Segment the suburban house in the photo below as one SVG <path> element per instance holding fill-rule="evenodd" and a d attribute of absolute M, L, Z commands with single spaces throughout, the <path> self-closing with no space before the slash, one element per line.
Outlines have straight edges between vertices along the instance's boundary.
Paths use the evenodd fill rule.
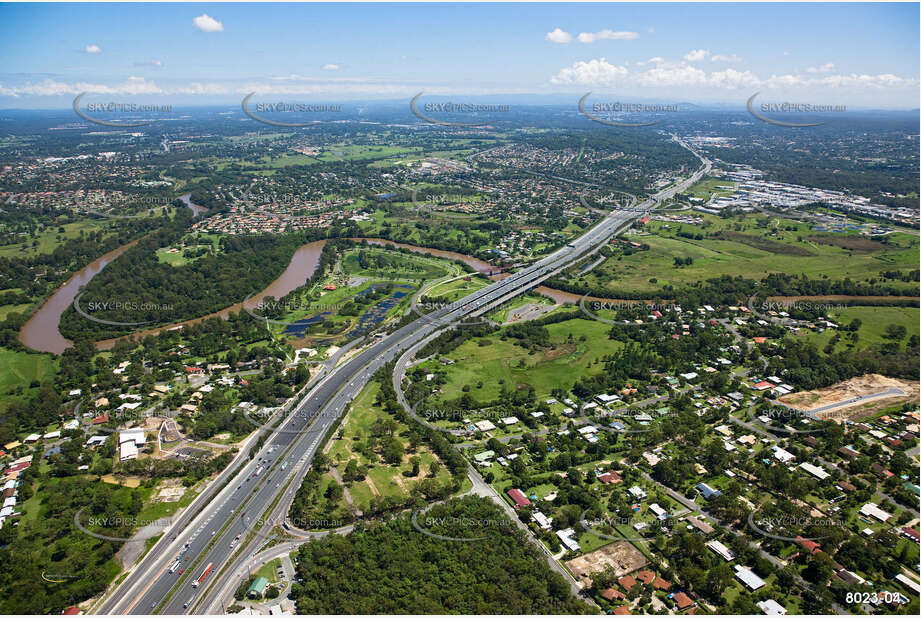
<path fill-rule="evenodd" d="M 507 493 L 512 500 L 515 506 L 516 510 L 532 505 L 530 501 L 520 489 L 514 488 L 507 491 Z"/>

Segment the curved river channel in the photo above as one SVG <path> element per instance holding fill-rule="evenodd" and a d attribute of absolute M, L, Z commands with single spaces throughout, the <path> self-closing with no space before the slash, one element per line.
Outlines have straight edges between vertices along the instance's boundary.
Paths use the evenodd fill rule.
<path fill-rule="evenodd" d="M 138 242 L 133 241 L 104 255 L 77 272 L 51 296 L 20 330 L 19 339 L 25 346 L 35 350 L 59 354 L 73 345 L 61 334 L 58 327 L 62 315 L 85 285 L 108 264 Z M 284 272 L 264 290 L 250 297 L 245 308 L 254 309 L 263 297 L 270 296 L 279 299 L 305 283 L 317 269 L 325 240 L 318 240 L 306 244 L 297 249 Z M 493 279 L 502 277 L 498 267 L 477 258 L 454 252 L 409 245 L 381 239 L 355 238 L 356 242 L 366 240 L 369 244 L 393 246 L 445 259 L 463 262 L 478 272 L 491 275 Z M 97 349 L 111 349 L 120 338 L 139 338 L 197 323 L 213 317 L 227 318 L 231 314 L 244 310 L 244 302 L 239 302 L 218 312 L 185 321 L 139 331 L 123 337 L 96 341 Z M 540 286 L 534 291 L 559 303 L 579 303 L 580 295 Z M 198 215 L 205 210 L 189 201 L 189 194 L 180 198 Z"/>

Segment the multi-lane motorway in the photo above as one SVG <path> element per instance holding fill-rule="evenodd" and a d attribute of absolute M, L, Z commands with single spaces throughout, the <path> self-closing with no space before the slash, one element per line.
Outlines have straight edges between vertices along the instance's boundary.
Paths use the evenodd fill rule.
<path fill-rule="evenodd" d="M 454 304 L 435 311 L 366 346 L 364 350 L 319 377 L 304 398 L 275 427 L 261 449 L 226 484 L 191 521 L 179 520 L 98 609 L 100 613 L 125 614 L 167 614 L 200 613 L 206 611 L 219 587 L 214 585 L 235 571 L 234 567 L 263 546 L 275 522 L 259 522 L 269 506 L 274 514 L 291 498 L 322 440 L 372 375 L 410 346 L 468 316 L 479 315 L 528 290 L 598 248 L 648 210 L 690 186 L 710 170 L 710 162 L 700 156 L 702 167 L 687 179 L 649 198 L 632 211 L 615 211 L 575 241 L 535 263 L 468 296 Z M 214 566 L 199 587 L 192 586 L 210 564 Z M 179 560 L 176 570 L 170 568 Z"/>

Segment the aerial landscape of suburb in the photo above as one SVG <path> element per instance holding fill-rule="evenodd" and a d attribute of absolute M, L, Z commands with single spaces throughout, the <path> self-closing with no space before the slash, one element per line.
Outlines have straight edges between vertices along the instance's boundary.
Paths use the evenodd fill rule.
<path fill-rule="evenodd" d="M 46 3 L 4 2 L 0 13 L 0 615 L 709 615 L 720 616 L 919 615 L 921 356 L 919 164 L 921 5 L 914 3 L 490 3 Z"/>

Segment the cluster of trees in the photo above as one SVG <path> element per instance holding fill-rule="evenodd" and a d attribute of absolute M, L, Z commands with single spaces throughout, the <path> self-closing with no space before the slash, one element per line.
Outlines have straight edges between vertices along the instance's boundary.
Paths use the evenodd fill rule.
<path fill-rule="evenodd" d="M 842 280 L 820 279 L 810 278 L 807 274 L 794 275 L 783 273 L 771 273 L 761 281 L 762 287 L 760 293 L 768 296 L 827 295 L 868 296 L 892 296 L 917 295 L 917 286 L 896 286 L 880 281 L 876 283 L 860 283 L 847 278 Z M 915 276 L 910 272 L 905 275 L 911 279 Z"/>
<path fill-rule="evenodd" d="M 329 536 L 304 545 L 299 549 L 297 573 L 304 583 L 293 585 L 291 596 L 296 599 L 298 614 L 333 614 L 406 613 L 519 614 L 586 613 L 587 606 L 570 595 L 569 586 L 559 574 L 551 570 L 543 557 L 512 524 L 498 508 L 486 499 L 470 496 L 434 506 L 416 518 L 420 526 L 442 536 L 461 538 L 487 537 L 482 541 L 455 542 L 420 533 L 405 515 L 388 522 L 359 527 L 347 536 Z"/>
<path fill-rule="evenodd" d="M 144 497 L 151 490 L 144 486 L 133 489 L 78 477 L 46 479 L 38 472 L 41 453 L 37 452 L 32 466 L 21 477 L 20 500 L 25 501 L 36 490 L 41 498 L 37 517 L 22 517 L 18 526 L 6 525 L 0 532 L 0 585 L 5 592 L 0 598 L 0 612 L 7 614 L 60 614 L 66 607 L 76 604 L 102 592 L 122 568 L 114 555 L 122 547 L 121 543 L 97 538 L 80 531 L 73 523 L 78 511 L 84 527 L 108 536 L 127 539 L 136 530 L 136 518 L 141 511 Z"/>
<path fill-rule="evenodd" d="M 184 234 L 187 223 L 187 219 L 177 216 L 175 221 L 145 238 L 98 274 L 87 285 L 81 301 L 84 311 L 99 319 L 130 324 L 144 323 L 148 327 L 200 316 L 226 308 L 263 289 L 284 270 L 294 252 L 305 240 L 295 234 L 276 238 L 268 236 L 229 236 L 221 238 L 221 252 L 217 255 L 207 255 L 178 267 L 158 260 L 156 250 L 177 242 Z M 127 333 L 137 327 L 112 325 L 86 319 L 70 307 L 61 318 L 60 331 L 71 339 L 91 337 L 99 339 Z M 104 306 L 95 311 L 93 303 L 117 302 L 124 303 L 119 307 Z"/>
<path fill-rule="evenodd" d="M 891 342 L 883 345 L 891 347 L 882 349 L 846 350 L 829 354 L 822 354 L 812 343 L 791 339 L 786 340 L 782 356 L 769 356 L 767 372 L 772 375 L 783 375 L 786 381 L 804 390 L 810 390 L 831 385 L 858 375 L 870 373 L 879 373 L 890 376 L 918 380 L 919 370 L 917 360 L 919 355 L 918 338 L 913 336 L 902 349 L 897 342 Z"/>

